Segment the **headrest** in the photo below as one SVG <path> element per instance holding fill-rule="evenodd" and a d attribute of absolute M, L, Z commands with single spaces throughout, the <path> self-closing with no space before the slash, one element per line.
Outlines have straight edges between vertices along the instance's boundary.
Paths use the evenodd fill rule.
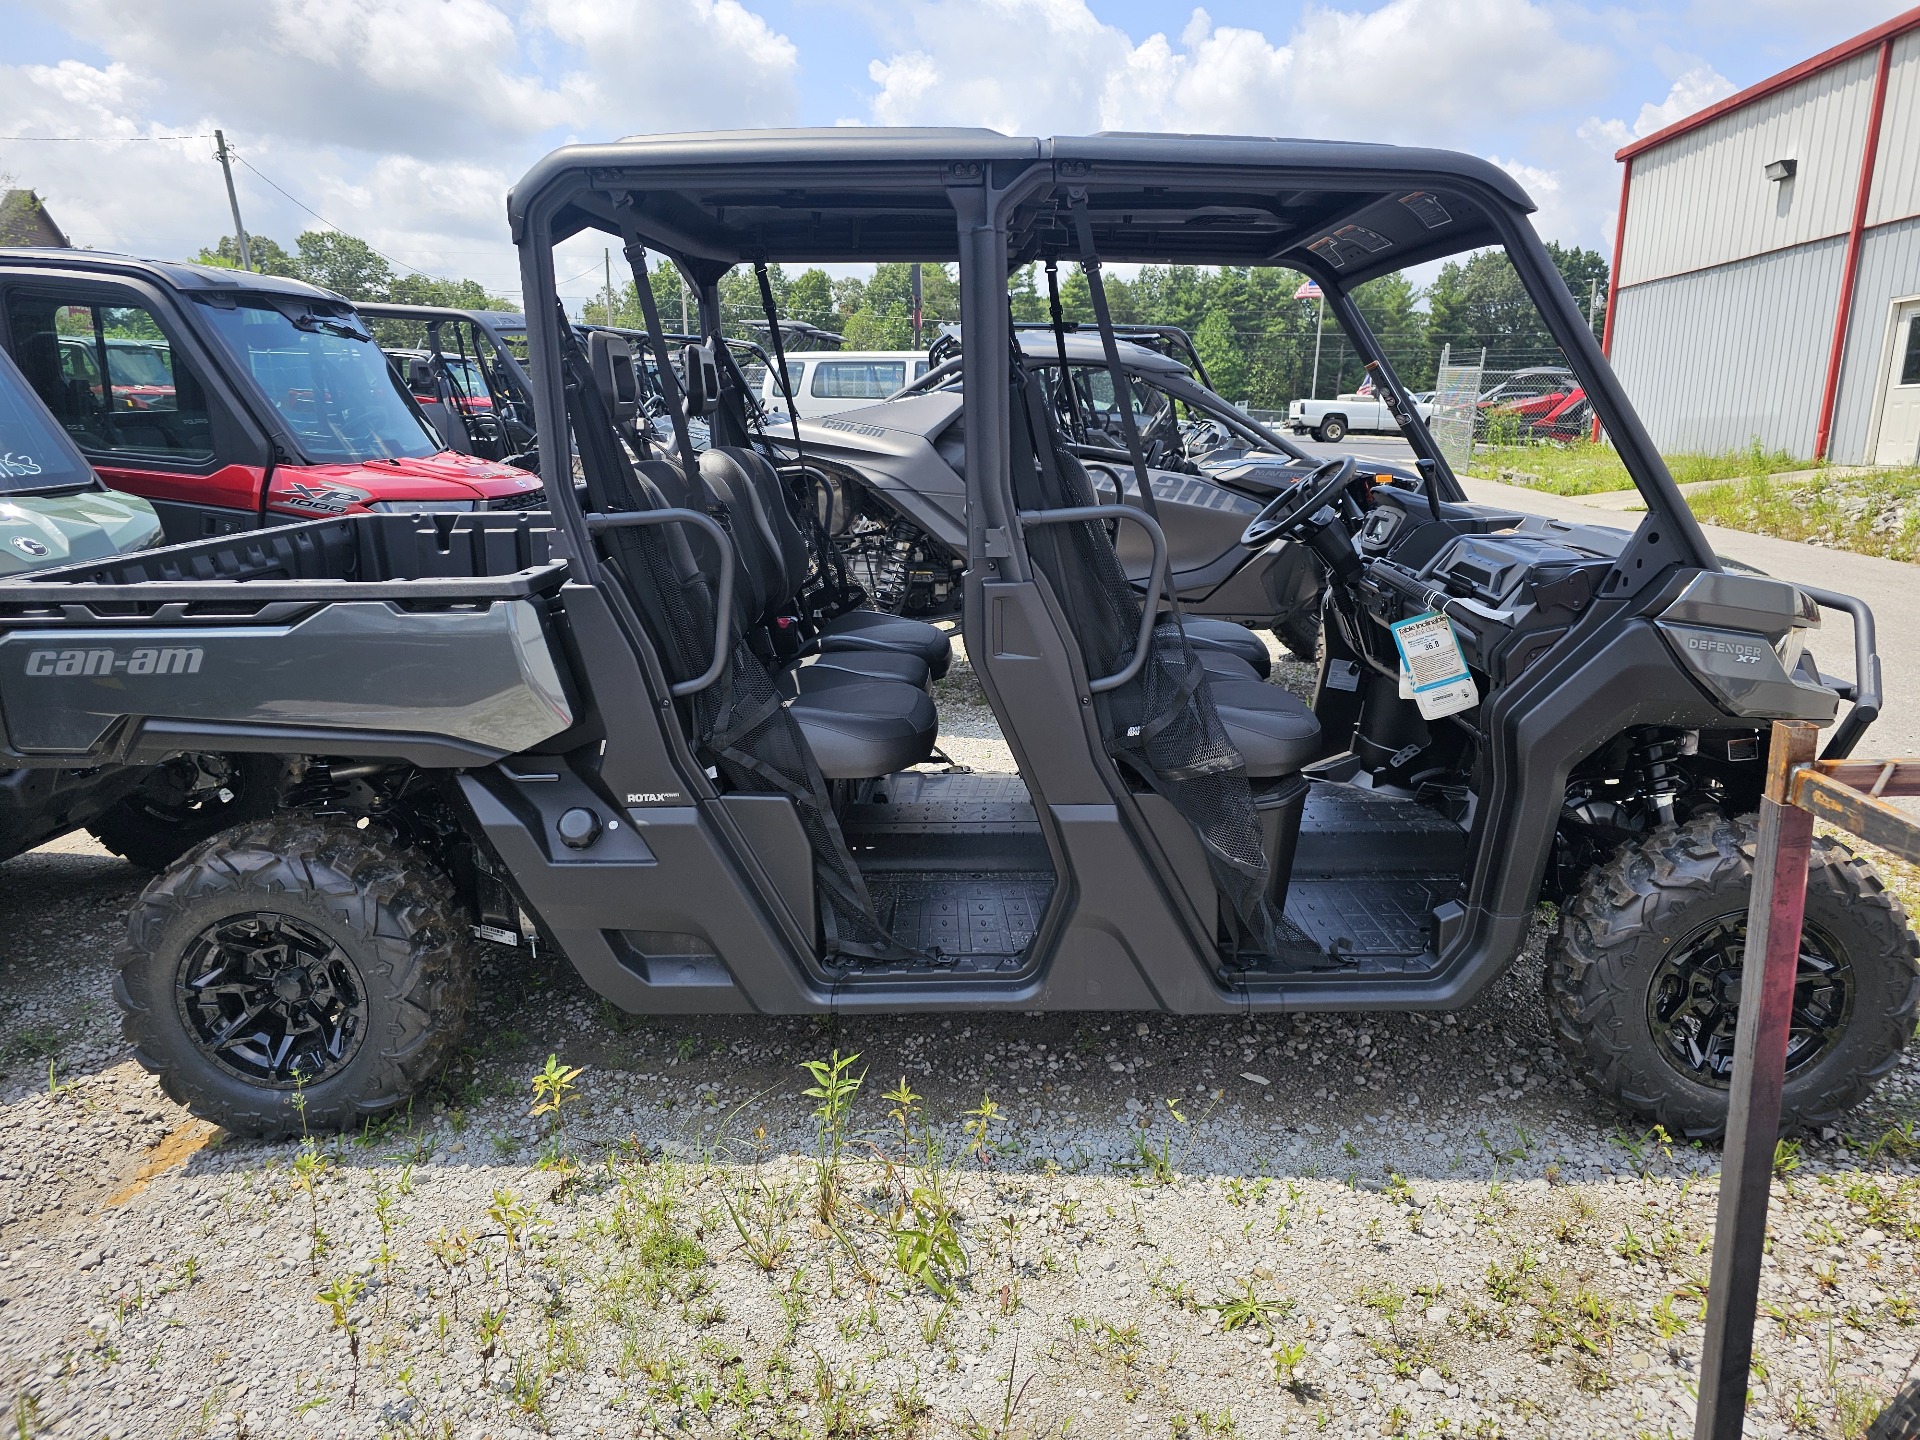
<path fill-rule="evenodd" d="M 592 331 L 588 337 L 589 363 L 596 387 L 617 425 L 631 422 L 638 413 L 639 386 L 632 348 L 626 338 L 604 331 Z"/>
<path fill-rule="evenodd" d="M 710 415 L 717 409 L 719 397 L 719 370 L 712 347 L 690 344 L 684 348 L 682 357 L 689 416 Z"/>
<path fill-rule="evenodd" d="M 408 358 L 407 367 L 407 382 L 411 390 L 416 394 L 437 394 L 438 388 L 434 373 L 432 362 L 429 358 L 416 356 Z"/>

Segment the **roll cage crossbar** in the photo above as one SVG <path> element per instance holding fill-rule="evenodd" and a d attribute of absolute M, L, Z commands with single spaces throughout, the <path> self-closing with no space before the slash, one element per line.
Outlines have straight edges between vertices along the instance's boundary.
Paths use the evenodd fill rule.
<path fill-rule="evenodd" d="M 591 229 L 634 240 L 673 259 L 711 308 L 720 276 L 743 262 L 960 262 L 963 328 L 991 343 L 967 347 L 964 366 L 968 454 L 999 456 L 1001 477 L 1009 451 L 1007 275 L 1031 261 L 1078 259 L 1068 192 L 1083 192 L 1091 252 L 1107 263 L 1285 266 L 1313 278 L 1370 368 L 1444 501 L 1464 496 L 1352 299 L 1353 288 L 1382 274 L 1488 246 L 1502 245 L 1635 480 L 1649 510 L 1621 564 L 1624 578 L 1637 587 L 1675 563 L 1717 570 L 1715 558 L 1526 217 L 1535 207 L 1511 177 L 1483 160 L 1450 152 L 1355 143 L 1111 134 L 1041 139 L 962 129 L 835 129 L 669 135 L 558 149 L 535 166 L 509 196 L 509 210 L 531 315 L 554 314 L 553 245 Z M 565 463 L 559 337 L 537 323 L 530 332 L 543 469 Z M 972 559 L 1021 569 L 1021 556 L 993 554 L 1012 521 L 1009 498 L 989 483 L 971 504 Z M 574 498 L 557 492 L 555 510 L 583 558 L 592 556 Z"/>

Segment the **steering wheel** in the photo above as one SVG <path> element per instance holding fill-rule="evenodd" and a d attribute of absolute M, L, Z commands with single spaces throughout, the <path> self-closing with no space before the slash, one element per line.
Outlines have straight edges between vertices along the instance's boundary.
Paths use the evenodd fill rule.
<path fill-rule="evenodd" d="M 1250 549 L 1262 549 L 1276 538 L 1285 535 L 1298 537 L 1308 526 L 1310 519 L 1335 500 L 1352 482 L 1356 461 L 1349 456 L 1327 461 L 1275 497 L 1245 529 L 1239 543 Z"/>

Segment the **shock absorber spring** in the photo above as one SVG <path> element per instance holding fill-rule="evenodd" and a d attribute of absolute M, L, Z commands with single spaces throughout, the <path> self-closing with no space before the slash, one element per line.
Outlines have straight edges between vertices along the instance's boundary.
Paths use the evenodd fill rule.
<path fill-rule="evenodd" d="M 1643 732 L 1643 740 L 1634 751 L 1627 771 L 1635 788 L 1657 814 L 1661 825 L 1674 823 L 1674 801 L 1685 783 L 1679 760 L 1688 753 L 1690 736 L 1656 731 Z"/>

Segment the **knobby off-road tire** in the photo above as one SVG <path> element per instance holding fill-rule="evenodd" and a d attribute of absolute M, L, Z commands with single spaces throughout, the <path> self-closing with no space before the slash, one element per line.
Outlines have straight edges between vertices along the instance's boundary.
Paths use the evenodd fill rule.
<path fill-rule="evenodd" d="M 469 921 L 448 880 L 434 865 L 376 829 L 290 812 L 228 832 L 199 846 L 151 883 L 130 912 L 126 944 L 118 956 L 115 993 L 136 1058 L 178 1103 L 237 1134 L 265 1138 L 346 1129 L 395 1109 L 438 1072 L 460 1041 L 475 985 Z M 275 1019 L 270 1007 L 261 1045 L 216 1045 L 226 1028 L 213 1006 L 208 974 L 237 975 L 218 958 L 237 953 L 227 942 L 257 930 L 266 938 L 248 949 L 250 976 L 240 994 L 220 1002 L 242 1012 L 267 996 L 293 1001 L 305 983 L 304 1021 L 319 1011 L 350 1017 L 325 1033 L 346 1037 L 311 1065 L 296 1064 L 302 1083 L 271 1068 Z"/>
<path fill-rule="evenodd" d="M 1319 660 L 1322 631 L 1321 616 L 1316 608 L 1293 616 L 1273 628 L 1273 633 L 1296 659 L 1315 664 Z"/>
<path fill-rule="evenodd" d="M 1866 1432 L 1865 1440 L 1920 1440 L 1920 1380 L 1909 1381 L 1892 1399 Z"/>
<path fill-rule="evenodd" d="M 1563 912 L 1560 930 L 1549 945 L 1544 979 L 1548 1016 L 1560 1045 L 1581 1078 L 1601 1094 L 1679 1137 L 1712 1138 L 1724 1133 L 1730 1090 L 1688 1066 L 1666 1043 L 1656 1018 L 1655 985 L 1674 986 L 1677 970 L 1700 977 L 1694 957 L 1709 955 L 1711 964 L 1738 963 L 1757 835 L 1757 818 L 1710 815 L 1654 832 L 1593 869 Z M 1793 1046 L 1784 1094 L 1782 1132 L 1830 1123 L 1861 1100 L 1898 1061 L 1920 1007 L 1920 949 L 1903 910 L 1867 864 L 1837 842 L 1816 838 L 1810 856 L 1801 975 L 1812 975 L 1810 961 L 1840 964 L 1844 1005 L 1836 1022 L 1818 1031 L 1803 1027 L 1797 990 Z M 1815 1014 L 1833 1015 L 1832 987 L 1806 990 Z M 1737 1008 L 1737 983 L 1723 987 L 1725 999 Z M 1823 1047 L 1800 1037 L 1825 1035 Z"/>
<path fill-rule="evenodd" d="M 197 800 L 190 798 L 167 767 L 158 767 L 146 784 L 95 819 L 87 829 L 103 846 L 141 868 L 162 871 L 189 849 L 225 829 L 270 815 L 278 805 L 282 764 L 277 758 L 263 755 L 226 755 L 228 801 L 210 791 Z M 193 765 L 192 759 L 182 757 L 168 765 Z"/>

